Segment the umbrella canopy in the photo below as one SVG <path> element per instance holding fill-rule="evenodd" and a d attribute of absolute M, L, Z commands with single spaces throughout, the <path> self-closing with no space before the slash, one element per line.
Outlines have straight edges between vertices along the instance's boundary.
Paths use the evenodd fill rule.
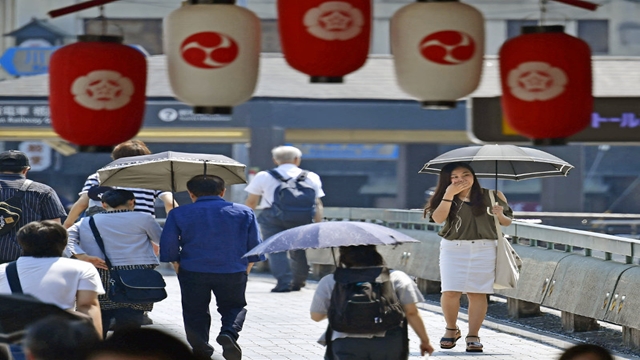
<path fill-rule="evenodd" d="M 270 237 L 247 253 L 242 257 L 292 250 L 326 248 L 363 245 L 393 245 L 410 242 L 420 242 L 398 231 L 376 224 L 360 222 L 340 221 L 331 221 L 308 224 L 283 231 Z"/>
<path fill-rule="evenodd" d="M 196 175 L 215 175 L 221 177 L 227 185 L 246 183 L 245 174 L 245 165 L 223 155 L 186 153 L 170 151 L 154 154 L 121 158 L 110 163 L 98 170 L 101 186 L 113 186 L 150 189 L 175 192 L 186 191 L 186 182 Z"/>
<path fill-rule="evenodd" d="M 498 179 L 519 180 L 557 176 L 566 176 L 569 171 L 574 168 L 571 164 L 555 156 L 540 150 L 512 145 L 486 145 L 482 146 L 472 146 L 451 150 L 427 162 L 419 172 L 422 173 L 439 174 L 441 170 L 446 164 L 454 162 L 464 162 L 469 164 L 474 170 L 478 178 L 494 178 Z"/>
<path fill-rule="evenodd" d="M 59 316 L 70 319 L 79 319 L 77 316 L 53 304 L 44 303 L 32 296 L 20 294 L 2 294 L 0 297 L 0 334 L 8 335 L 23 330 L 32 323 L 51 315 Z"/>

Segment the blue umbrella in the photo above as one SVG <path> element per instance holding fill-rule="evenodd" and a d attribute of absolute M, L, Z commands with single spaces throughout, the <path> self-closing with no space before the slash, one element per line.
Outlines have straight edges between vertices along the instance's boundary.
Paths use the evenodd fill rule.
<path fill-rule="evenodd" d="M 242 257 L 293 250 L 306 249 L 329 248 L 345 246 L 372 245 L 394 245 L 411 242 L 420 242 L 393 229 L 371 223 L 344 221 L 333 221 L 308 224 L 283 231 L 270 237 L 247 253 Z"/>

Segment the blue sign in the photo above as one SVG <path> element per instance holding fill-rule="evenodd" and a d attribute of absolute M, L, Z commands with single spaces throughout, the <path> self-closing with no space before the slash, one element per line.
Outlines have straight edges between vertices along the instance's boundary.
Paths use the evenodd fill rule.
<path fill-rule="evenodd" d="M 397 145 L 387 144 L 293 144 L 301 150 L 304 159 L 342 159 L 365 160 L 394 160 L 398 158 L 399 148 Z"/>
<path fill-rule="evenodd" d="M 0 65 L 10 74 L 16 76 L 22 76 L 43 74 L 48 72 L 50 58 L 52 53 L 56 50 L 60 48 L 60 46 L 55 47 L 27 47 L 23 48 L 17 47 L 12 47 L 7 49 L 0 59 Z"/>

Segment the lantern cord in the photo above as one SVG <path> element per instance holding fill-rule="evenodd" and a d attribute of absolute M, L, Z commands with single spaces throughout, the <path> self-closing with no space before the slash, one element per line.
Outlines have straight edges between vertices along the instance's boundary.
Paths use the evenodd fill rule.
<path fill-rule="evenodd" d="M 104 13 L 104 5 L 100 5 L 99 10 L 100 13 L 99 18 L 101 21 L 101 31 L 102 31 L 101 35 L 106 35 L 107 31 L 107 21 L 106 17 Z"/>
<path fill-rule="evenodd" d="M 539 26 L 544 26 L 546 21 L 547 6 L 548 0 L 540 0 L 540 15 Z"/>
<path fill-rule="evenodd" d="M 48 12 L 48 15 L 53 18 L 65 15 L 87 9 L 92 7 L 99 6 L 109 3 L 114 2 L 119 0 L 91 0 L 61 8 Z"/>

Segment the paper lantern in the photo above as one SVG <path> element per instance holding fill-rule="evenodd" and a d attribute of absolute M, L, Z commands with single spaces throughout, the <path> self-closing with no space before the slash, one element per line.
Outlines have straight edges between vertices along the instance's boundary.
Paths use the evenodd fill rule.
<path fill-rule="evenodd" d="M 502 90 L 502 102 L 503 112 L 509 125 L 519 133 L 534 140 L 535 144 L 565 144 L 565 138 L 580 131 L 589 125 L 593 108 L 591 57 L 589 46 L 583 41 L 575 37 L 565 34 L 563 26 L 533 26 L 523 28 L 523 34 L 505 42 L 500 51 L 500 71 Z"/>
<path fill-rule="evenodd" d="M 344 76 L 360 68 L 365 62 L 368 57 L 371 32 L 371 0 L 344 0 L 340 1 L 324 0 L 278 0 L 278 21 L 282 50 L 286 60 L 291 67 L 309 75 L 312 83 L 342 83 Z"/>
<path fill-rule="evenodd" d="M 199 0 L 192 0 L 193 5 L 186 4 L 169 14 L 164 23 L 165 52 L 167 57 L 169 78 L 172 89 L 178 99 L 193 106 L 195 113 L 230 114 L 233 107 L 250 99 L 256 87 L 258 75 L 260 50 L 260 21 L 256 15 L 245 8 L 234 5 L 234 1 L 216 0 L 212 3 L 198 4 Z"/>
<path fill-rule="evenodd" d="M 69 142 L 83 146 L 111 146 L 133 138 L 141 128 L 145 109 L 147 66 L 145 57 L 140 51 L 122 44 L 122 37 L 114 36 L 98 36 L 86 35 L 78 37 L 78 42 L 60 48 L 52 54 L 49 67 L 49 77 L 50 89 L 49 102 L 52 127 L 58 135 Z"/>
<path fill-rule="evenodd" d="M 482 68 L 484 45 L 484 20 L 482 15 L 477 9 L 457 1 L 422 1 L 401 7 L 391 19 L 391 45 L 397 80 L 401 89 L 419 100 L 424 108 L 439 109 L 455 108 L 457 100 L 473 92 L 479 84 Z"/>

